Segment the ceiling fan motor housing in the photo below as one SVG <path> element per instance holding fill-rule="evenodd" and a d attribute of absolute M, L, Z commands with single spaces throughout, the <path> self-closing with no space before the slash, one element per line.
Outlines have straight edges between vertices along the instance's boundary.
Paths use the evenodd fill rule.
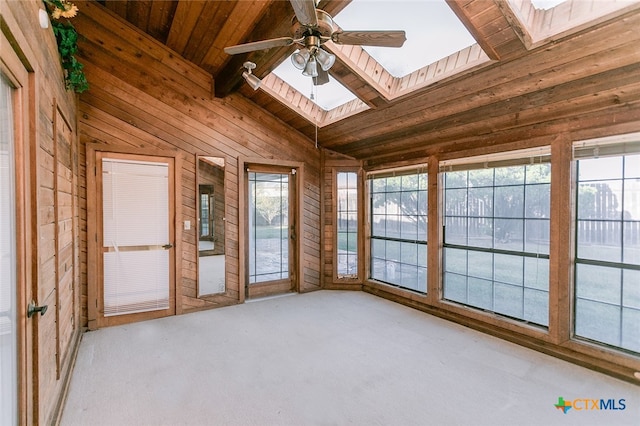
<path fill-rule="evenodd" d="M 335 30 L 335 26 L 332 17 L 326 12 L 316 8 L 316 14 L 318 23 L 317 26 L 307 26 L 300 24 L 295 16 L 292 19 L 293 22 L 291 31 L 294 39 L 298 40 L 310 36 L 325 38 L 321 43 L 330 38 Z"/>

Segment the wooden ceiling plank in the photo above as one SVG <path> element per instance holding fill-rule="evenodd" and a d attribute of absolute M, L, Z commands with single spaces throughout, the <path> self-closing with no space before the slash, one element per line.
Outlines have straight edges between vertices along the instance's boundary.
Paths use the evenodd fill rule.
<path fill-rule="evenodd" d="M 142 55 L 147 55 L 164 66 L 168 67 L 176 74 L 175 82 L 187 79 L 198 88 L 197 90 L 202 96 L 210 97 L 212 87 L 212 77 L 201 69 L 185 61 L 175 59 L 175 54 L 168 50 L 158 41 L 143 33 L 134 40 L 123 40 L 116 35 L 125 31 L 139 31 L 134 25 L 124 20 L 93 1 L 76 0 L 83 13 L 83 21 L 75 25 L 82 38 L 98 46 L 108 46 L 134 60 Z M 152 60 L 151 67 L 158 65 Z M 92 53 L 86 51 L 86 56 Z M 86 21 L 89 25 L 82 23 Z"/>
<path fill-rule="evenodd" d="M 205 56 L 214 42 L 220 29 L 224 28 L 231 16 L 235 8 L 239 7 L 240 5 L 251 2 L 238 2 L 234 4 L 234 2 L 215 2 L 220 4 L 216 9 L 215 15 L 205 23 L 201 21 L 201 26 L 206 29 L 201 39 L 195 48 L 195 52 L 191 56 L 194 63 L 201 65 Z"/>
<path fill-rule="evenodd" d="M 127 15 L 126 19 L 144 32 L 146 32 L 148 29 L 149 14 L 151 9 L 150 0 L 138 0 L 136 1 L 129 1 L 127 4 Z"/>
<path fill-rule="evenodd" d="M 203 1 L 179 0 L 174 15 L 166 42 L 167 46 L 179 53 L 183 54 L 187 44 L 202 12 L 205 2 Z"/>
<path fill-rule="evenodd" d="M 197 18 L 195 25 L 192 32 L 183 51 L 183 56 L 192 62 L 196 63 L 193 59 L 198 53 L 197 49 L 198 49 L 204 36 L 211 31 L 211 22 L 214 20 L 218 10 L 224 2 L 214 1 L 209 1 L 204 3 L 204 6 Z"/>
<path fill-rule="evenodd" d="M 151 2 L 151 9 L 149 15 L 149 20 L 147 33 L 165 44 L 171 25 L 172 16 L 174 16 L 177 5 L 177 0 L 166 0 L 164 1 L 155 1 Z"/>
<path fill-rule="evenodd" d="M 201 62 L 211 69 L 220 69 L 229 59 L 229 55 L 224 52 L 224 47 L 242 43 L 242 40 L 250 40 L 254 27 L 245 23 L 250 22 L 257 22 L 264 14 L 272 0 L 262 0 L 264 1 L 242 2 L 238 3 L 244 7 L 235 7 L 222 27 L 216 35 L 215 40 L 210 46 L 203 58 Z"/>
<path fill-rule="evenodd" d="M 127 17 L 127 4 L 128 0 L 104 0 L 104 6 L 124 19 L 128 18 Z"/>

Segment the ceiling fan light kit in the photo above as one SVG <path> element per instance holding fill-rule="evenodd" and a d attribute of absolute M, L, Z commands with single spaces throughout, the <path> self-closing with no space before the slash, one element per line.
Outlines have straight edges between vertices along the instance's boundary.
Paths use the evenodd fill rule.
<path fill-rule="evenodd" d="M 307 62 L 302 73 L 305 76 L 316 77 L 318 76 L 317 63 L 315 57 L 312 56 Z"/>
<path fill-rule="evenodd" d="M 316 53 L 316 60 L 324 71 L 328 71 L 332 67 L 335 62 L 336 57 L 332 54 L 327 52 L 320 47 Z"/>
<path fill-rule="evenodd" d="M 298 50 L 291 55 L 291 60 L 295 68 L 300 70 L 304 70 L 307 62 L 309 60 L 310 56 L 309 52 L 307 48 L 302 49 Z"/>
<path fill-rule="evenodd" d="M 283 37 L 260 41 L 251 42 L 233 46 L 229 46 L 224 49 L 226 53 L 231 55 L 273 48 L 290 46 L 295 43 L 302 47 L 291 56 L 292 63 L 297 69 L 302 70 L 303 75 L 312 77 L 316 86 L 320 81 L 327 82 L 328 78 L 316 79 L 319 75 L 318 64 L 324 74 L 335 64 L 336 57 L 320 47 L 329 40 L 336 44 L 390 47 L 401 47 L 406 40 L 405 31 L 344 31 L 335 26 L 331 16 L 327 12 L 316 8 L 315 0 L 290 0 L 295 14 L 293 20 L 292 33 L 293 37 Z M 251 69 L 247 68 L 243 75 L 246 81 L 257 79 L 259 84 L 259 79 L 251 73 Z"/>

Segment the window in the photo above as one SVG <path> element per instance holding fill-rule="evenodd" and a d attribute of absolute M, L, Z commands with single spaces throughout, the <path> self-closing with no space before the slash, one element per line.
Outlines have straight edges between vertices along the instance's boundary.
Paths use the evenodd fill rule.
<path fill-rule="evenodd" d="M 336 174 L 337 188 L 337 256 L 337 274 L 339 278 L 357 278 L 358 260 L 358 194 L 357 185 L 358 177 L 356 172 L 339 172 Z"/>
<path fill-rule="evenodd" d="M 370 193 L 370 237 L 371 250 L 370 277 L 375 280 L 423 293 L 427 293 L 427 172 L 413 170 L 409 172 L 386 175 L 370 175 L 369 189 Z"/>
<path fill-rule="evenodd" d="M 289 175 L 285 173 L 263 173 L 249 172 L 249 280 L 250 284 L 286 279 L 290 278 L 289 258 Z"/>
<path fill-rule="evenodd" d="M 538 150 L 535 157 L 531 152 L 511 152 L 504 158 L 485 159 L 479 162 L 472 158 L 453 164 L 444 164 L 444 181 L 443 282 L 445 299 L 544 326 L 548 325 L 549 218 L 550 212 L 550 166 L 547 153 Z"/>
<path fill-rule="evenodd" d="M 210 185 L 199 185 L 200 199 L 200 240 L 213 240 L 213 206 L 214 200 L 213 187 Z"/>
<path fill-rule="evenodd" d="M 577 164 L 575 285 L 575 335 L 579 337 L 638 353 L 640 349 L 640 143 L 606 147 L 588 146 L 576 149 Z"/>

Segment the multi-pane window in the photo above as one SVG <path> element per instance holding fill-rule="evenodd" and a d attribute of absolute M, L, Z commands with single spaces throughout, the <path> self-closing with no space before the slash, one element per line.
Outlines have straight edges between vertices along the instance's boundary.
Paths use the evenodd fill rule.
<path fill-rule="evenodd" d="M 289 175 L 285 173 L 263 173 L 249 172 L 248 176 L 249 182 L 249 284 L 253 284 L 270 281 L 289 279 L 289 206 L 288 202 L 289 186 Z"/>
<path fill-rule="evenodd" d="M 445 299 L 544 326 L 548 325 L 549 220 L 550 214 L 550 164 L 538 157 L 531 160 L 509 159 L 508 161 L 461 164 L 444 172 L 444 205 L 443 282 Z"/>
<path fill-rule="evenodd" d="M 427 173 L 415 171 L 409 173 L 392 176 L 372 175 L 369 182 L 370 206 L 370 238 L 371 250 L 370 277 L 375 280 L 424 293 L 427 291 Z"/>
<path fill-rule="evenodd" d="M 581 337 L 634 352 L 640 352 L 640 150 L 637 143 L 634 155 L 603 155 L 595 148 L 582 149 L 578 156 L 577 173 L 575 288 L 575 335 Z M 621 153 L 629 152 L 628 146 L 617 150 Z M 613 146 L 608 152 L 617 152 Z"/>
<path fill-rule="evenodd" d="M 358 252 L 358 205 L 357 172 L 339 172 L 336 174 L 337 186 L 336 194 L 337 198 L 337 274 L 339 278 L 357 278 Z"/>

